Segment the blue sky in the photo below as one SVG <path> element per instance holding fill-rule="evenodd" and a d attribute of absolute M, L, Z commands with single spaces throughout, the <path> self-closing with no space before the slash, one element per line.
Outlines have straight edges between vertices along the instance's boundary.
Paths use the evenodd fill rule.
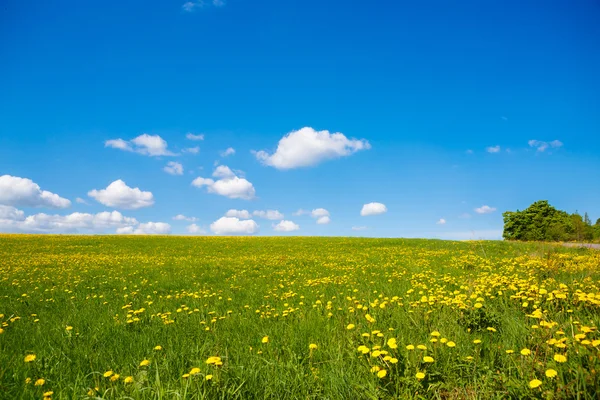
<path fill-rule="evenodd" d="M 567 212 L 587 211 L 592 219 L 600 218 L 600 15 L 598 1 L 480 1 L 444 2 L 266 1 L 226 0 L 222 2 L 148 1 L 102 2 L 63 1 L 31 3 L 7 0 L 0 16 L 0 232 L 152 233 L 199 234 L 253 233 L 260 235 L 354 235 L 387 237 L 500 238 L 503 210 L 522 209 L 540 198 Z M 381 203 L 367 208 L 370 215 L 360 216 L 364 204 Z M 178 163 L 170 175 L 164 169 L 169 162 Z M 186 134 L 203 135 L 203 140 L 187 140 Z M 268 219 L 258 211 L 277 210 Z M 180 213 L 190 220 L 173 220 Z M 221 155 L 230 147 L 236 154 Z"/>

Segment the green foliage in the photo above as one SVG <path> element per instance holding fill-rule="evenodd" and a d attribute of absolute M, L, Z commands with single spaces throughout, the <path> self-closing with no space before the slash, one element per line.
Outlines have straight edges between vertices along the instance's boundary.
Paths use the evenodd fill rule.
<path fill-rule="evenodd" d="M 508 240 L 529 241 L 590 241 L 600 238 L 600 219 L 597 221 L 595 226 L 591 226 L 591 220 L 586 212 L 583 218 L 578 212 L 571 214 L 553 207 L 545 200 L 540 200 L 532 204 L 526 209 L 522 211 L 507 211 L 503 213 L 504 223 L 504 228 L 503 237 Z"/>

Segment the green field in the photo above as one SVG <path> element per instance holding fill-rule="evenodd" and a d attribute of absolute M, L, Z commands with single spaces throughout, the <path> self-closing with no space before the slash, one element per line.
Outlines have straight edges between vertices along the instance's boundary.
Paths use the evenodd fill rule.
<path fill-rule="evenodd" d="M 177 399 L 224 398 L 254 399 L 523 398 L 598 398 L 600 358 L 600 251 L 546 245 L 499 242 L 456 242 L 428 240 L 327 238 L 47 236 L 0 235 L 0 397 L 4 399 L 73 399 L 90 398 Z"/>

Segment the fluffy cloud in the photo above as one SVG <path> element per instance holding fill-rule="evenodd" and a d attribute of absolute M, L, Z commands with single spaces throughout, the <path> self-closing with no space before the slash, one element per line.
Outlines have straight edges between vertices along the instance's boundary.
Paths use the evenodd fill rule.
<path fill-rule="evenodd" d="M 259 210 L 253 212 L 253 215 L 262 218 L 270 220 L 282 220 L 285 216 L 277 210 L 267 210 L 265 211 Z"/>
<path fill-rule="evenodd" d="M 271 166 L 280 169 L 288 169 L 313 166 L 327 160 L 348 156 L 360 150 L 369 149 L 370 145 L 366 140 L 348 139 L 343 133 L 331 133 L 327 130 L 317 131 L 309 127 L 305 127 L 299 130 L 290 132 L 281 139 L 274 154 L 269 154 L 265 151 L 254 152 L 257 159 L 265 165 Z"/>
<path fill-rule="evenodd" d="M 168 223 L 158 222 L 149 222 L 140 224 L 137 228 L 131 226 L 123 227 L 117 229 L 116 234 L 128 234 L 145 235 L 168 234 L 171 232 L 171 227 Z"/>
<path fill-rule="evenodd" d="M 222 165 L 217 167 L 212 176 L 222 178 L 216 181 L 212 179 L 199 177 L 192 182 L 192 185 L 198 187 L 206 186 L 208 192 L 234 199 L 240 199 L 249 200 L 255 198 L 255 190 L 251 182 L 243 178 L 237 176 L 226 166 Z"/>
<path fill-rule="evenodd" d="M 222 217 L 210 225 L 210 230 L 214 233 L 219 235 L 222 234 L 253 234 L 258 232 L 259 227 L 257 223 L 253 220 L 241 220 L 237 218 L 233 217 Z"/>
<path fill-rule="evenodd" d="M 72 203 L 67 199 L 63 198 L 56 194 L 41 189 L 36 183 L 29 179 L 8 175 L 4 175 L 0 177 L 0 204 L 12 206 L 29 207 L 68 208 Z"/>
<path fill-rule="evenodd" d="M 296 231 L 300 229 L 299 225 L 291 221 L 287 220 L 282 220 L 277 224 L 273 224 L 272 226 L 275 231 L 282 232 L 287 232 Z"/>
<path fill-rule="evenodd" d="M 199 226 L 195 224 L 191 224 L 186 227 L 187 232 L 191 234 L 201 235 L 206 234 L 206 231 Z"/>
<path fill-rule="evenodd" d="M 95 189 L 88 192 L 88 196 L 93 198 L 100 203 L 107 206 L 125 209 L 136 209 L 150 206 L 154 204 L 153 193 L 142 191 L 138 188 L 129 188 L 123 180 L 116 180 L 109 185 L 106 189 L 98 190 Z"/>
<path fill-rule="evenodd" d="M 311 212 L 311 216 L 314 218 L 319 218 L 321 217 L 330 216 L 330 215 L 329 211 L 323 208 L 316 208 L 318 209 L 313 209 Z"/>
<path fill-rule="evenodd" d="M 491 213 L 497 210 L 496 208 L 488 206 L 489 205 L 484 205 L 482 206 L 474 209 L 475 212 L 479 214 L 486 214 Z"/>
<path fill-rule="evenodd" d="M 26 232 L 49 233 L 97 233 L 105 231 L 108 229 L 120 228 L 132 225 L 137 225 L 138 221 L 134 218 L 126 217 L 117 211 L 108 212 L 106 211 L 95 214 L 83 213 L 74 213 L 67 215 L 51 215 L 43 213 L 36 214 L 25 217 L 24 212 L 13 207 L 4 206 L 0 206 L 0 230 L 15 232 L 19 231 Z"/>
<path fill-rule="evenodd" d="M 105 143 L 105 147 L 110 147 L 126 151 L 134 152 L 149 156 L 172 156 L 176 154 L 169 152 L 167 142 L 158 135 L 153 135 L 143 134 L 129 141 L 126 141 L 122 139 L 117 139 L 107 140 Z"/>
<path fill-rule="evenodd" d="M 563 146 L 563 143 L 561 141 L 557 140 L 552 141 L 548 143 L 548 142 L 541 141 L 535 140 L 529 140 L 528 143 L 530 147 L 536 148 L 537 153 L 538 152 L 543 152 L 549 148 L 558 148 Z"/>
<path fill-rule="evenodd" d="M 332 221 L 331 220 L 329 216 L 321 216 L 323 217 L 319 217 L 316 222 L 318 224 L 328 224 Z"/>
<path fill-rule="evenodd" d="M 182 175 L 184 170 L 182 164 L 177 162 L 171 161 L 172 162 L 168 162 L 167 166 L 164 167 L 163 170 L 168 173 L 172 175 Z"/>
<path fill-rule="evenodd" d="M 230 155 L 234 155 L 235 153 L 235 149 L 231 147 L 230 147 L 220 153 L 221 157 L 226 157 Z"/>
<path fill-rule="evenodd" d="M 496 153 L 500 152 L 501 148 L 498 144 L 497 146 L 491 146 L 486 148 L 486 151 L 490 153 Z"/>
<path fill-rule="evenodd" d="M 442 225 L 446 224 L 446 220 L 443 218 L 439 219 L 436 223 L 437 224 Z"/>
<path fill-rule="evenodd" d="M 387 208 L 384 204 L 376 202 L 371 202 L 373 203 L 364 204 L 361 210 L 360 215 L 363 216 L 378 215 L 387 212 Z"/>
<path fill-rule="evenodd" d="M 250 213 L 246 210 L 241 210 L 229 209 L 225 214 L 226 217 L 233 217 L 243 219 L 250 219 L 251 217 Z"/>
<path fill-rule="evenodd" d="M 191 133 L 187 133 L 186 136 L 187 139 L 190 140 L 195 141 L 199 141 L 204 140 L 204 136 L 205 135 L 201 134 L 196 135 Z"/>
<path fill-rule="evenodd" d="M 176 221 L 184 221 L 193 222 L 197 221 L 197 218 L 195 217 L 186 217 L 186 216 L 182 214 L 179 214 L 172 218 L 172 219 Z"/>

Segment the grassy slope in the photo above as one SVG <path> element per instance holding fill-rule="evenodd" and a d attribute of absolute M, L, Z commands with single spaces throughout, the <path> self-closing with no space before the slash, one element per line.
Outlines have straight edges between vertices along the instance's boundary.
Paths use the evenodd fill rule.
<path fill-rule="evenodd" d="M 432 240 L 325 238 L 252 238 L 72 236 L 20 236 L 0 235 L 0 320 L 7 321 L 0 337 L 0 398 L 41 398 L 43 391 L 54 391 L 52 398 L 79 398 L 97 386 L 96 397 L 174 398 L 176 394 L 190 398 L 404 398 L 408 397 L 451 398 L 535 397 L 553 393 L 560 397 L 595 398 L 598 394 L 599 352 L 591 340 L 600 338 L 597 332 L 587 333 L 588 345 L 573 337 L 585 326 L 599 325 L 598 299 L 576 295 L 576 289 L 599 296 L 600 252 L 584 249 L 557 248 L 549 245 L 496 242 L 452 242 Z M 539 305 L 544 312 L 542 320 L 556 322 L 556 326 L 531 328 L 541 321 L 528 316 Z M 372 356 L 373 346 L 379 345 L 398 363 Z M 433 331 L 456 344 L 456 348 L 429 341 Z M 546 344 L 547 339 L 568 336 L 566 349 Z M 204 363 L 209 356 L 221 356 L 224 365 L 217 367 Z M 110 369 L 121 376 L 115 383 L 101 375 Z M 560 364 L 553 360 L 554 354 L 566 354 L 569 362 Z M 186 379 L 181 376 L 198 366 L 202 373 Z M 425 344 L 429 350 L 405 350 L 408 345 Z M 387 376 L 379 379 L 370 368 L 386 369 Z M 552 380 L 543 375 L 548 367 L 559 371 Z M 544 383 L 534 390 L 527 385 L 536 377 Z M 397 338 L 397 350 L 385 345 L 391 337 Z M 371 356 L 356 351 L 364 343 L 371 351 Z M 25 364 L 24 356 L 36 353 L 36 361 Z M 421 362 L 425 353 L 436 360 L 431 364 Z M 522 348 L 532 349 L 531 356 L 518 355 Z M 427 373 L 422 381 L 414 377 L 418 370 Z M 46 379 L 42 387 L 32 385 L 37 378 Z M 123 383 L 125 376 L 133 376 L 134 384 Z M 138 366 L 143 359 L 151 360 L 149 367 Z M 318 349 L 309 352 L 310 343 L 318 344 Z M 562 300 L 551 292 L 567 294 Z M 364 314 L 376 320 L 369 324 Z M 268 335 L 269 343 L 260 343 Z"/>

